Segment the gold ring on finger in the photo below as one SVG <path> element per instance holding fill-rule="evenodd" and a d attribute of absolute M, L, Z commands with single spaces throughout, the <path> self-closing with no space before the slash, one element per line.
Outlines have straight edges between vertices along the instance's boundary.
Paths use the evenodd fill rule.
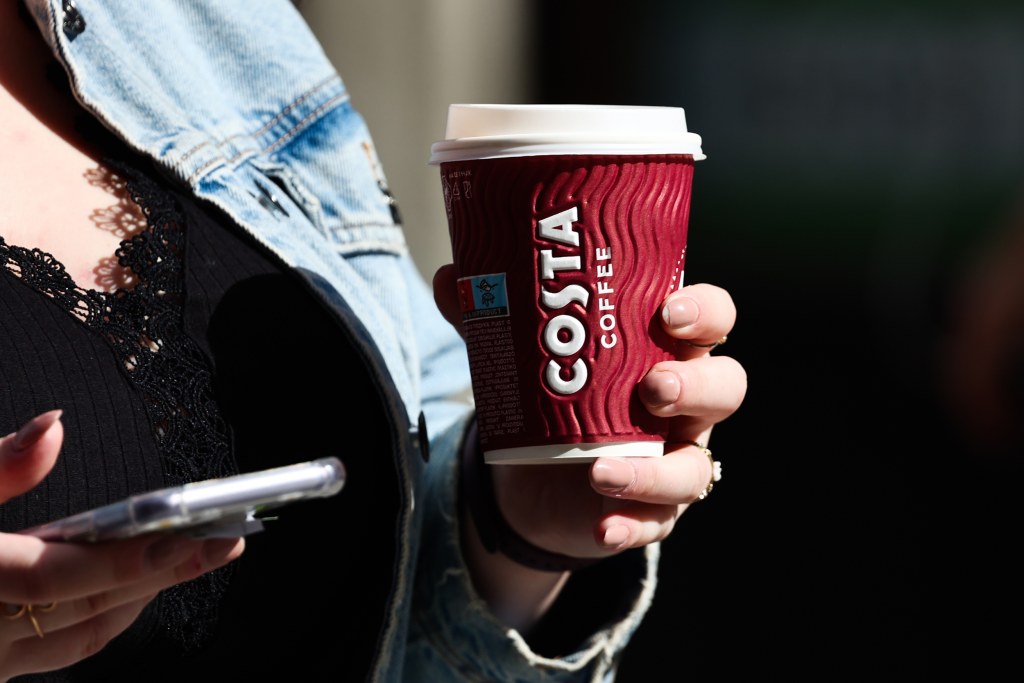
<path fill-rule="evenodd" d="M 52 612 L 57 606 L 58 602 L 54 601 L 45 605 L 37 605 L 29 604 L 15 605 L 7 603 L 1 603 L 0 613 L 6 620 L 15 620 L 20 618 L 25 615 L 32 625 L 35 632 L 39 638 L 44 638 L 44 633 L 40 624 L 36 616 L 36 613 Z"/>
<path fill-rule="evenodd" d="M 711 492 L 717 482 L 721 480 L 722 476 L 722 467 L 721 462 L 714 459 L 711 450 L 705 445 L 699 442 L 690 440 L 683 441 L 694 446 L 703 452 L 708 458 L 712 468 L 712 475 L 706 487 L 697 495 L 697 500 L 705 500 Z"/>

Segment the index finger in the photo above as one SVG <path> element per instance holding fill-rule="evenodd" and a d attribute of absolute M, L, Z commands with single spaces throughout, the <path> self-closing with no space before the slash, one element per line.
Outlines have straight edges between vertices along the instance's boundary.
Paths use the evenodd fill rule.
<path fill-rule="evenodd" d="M 17 431 L 0 437 L 0 503 L 23 494 L 39 484 L 52 468 L 58 457 L 63 440 L 63 426 L 60 419 L 63 410 L 55 409 L 38 415 L 19 427 Z"/>

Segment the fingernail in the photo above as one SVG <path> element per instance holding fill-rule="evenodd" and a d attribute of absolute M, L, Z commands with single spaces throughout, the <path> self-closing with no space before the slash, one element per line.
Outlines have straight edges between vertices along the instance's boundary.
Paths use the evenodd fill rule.
<path fill-rule="evenodd" d="M 186 559 L 193 550 L 195 542 L 183 536 L 174 534 L 161 537 L 146 548 L 145 555 L 145 560 L 150 570 L 157 571 L 169 568 Z"/>
<path fill-rule="evenodd" d="M 630 532 L 628 527 L 624 525 L 615 525 L 606 530 L 601 543 L 607 548 L 619 548 L 628 541 Z"/>
<path fill-rule="evenodd" d="M 605 458 L 597 461 L 592 468 L 592 476 L 595 487 L 601 491 L 610 494 L 619 493 L 631 485 L 635 480 L 635 471 L 632 465 L 626 461 L 612 458 Z"/>
<path fill-rule="evenodd" d="M 54 423 L 62 416 L 62 409 L 55 409 L 39 415 L 34 418 L 22 426 L 16 433 L 12 445 L 13 451 L 21 451 L 26 449 L 38 442 Z"/>
<path fill-rule="evenodd" d="M 684 328 L 697 322 L 700 312 L 699 306 L 694 299 L 687 297 L 677 297 L 670 300 L 662 309 L 662 316 L 665 323 L 670 327 L 677 330 Z"/>
<path fill-rule="evenodd" d="M 644 377 L 639 386 L 638 390 L 641 400 L 647 405 L 653 407 L 659 407 L 671 404 L 679 400 L 682 388 L 678 376 L 673 372 L 665 370 L 655 370 Z"/>

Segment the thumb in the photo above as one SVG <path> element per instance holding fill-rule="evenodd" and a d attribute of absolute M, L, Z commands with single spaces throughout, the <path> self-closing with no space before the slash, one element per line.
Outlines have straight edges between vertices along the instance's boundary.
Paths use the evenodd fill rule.
<path fill-rule="evenodd" d="M 432 281 L 435 303 L 445 319 L 461 332 L 462 327 L 461 310 L 457 285 L 455 269 L 453 264 L 447 264 L 442 266 L 436 271 Z"/>
<path fill-rule="evenodd" d="M 18 431 L 0 438 L 0 503 L 24 493 L 37 486 L 52 468 L 60 451 L 63 439 L 63 428 L 60 419 L 63 411 L 58 409 L 42 413 L 23 425 Z"/>

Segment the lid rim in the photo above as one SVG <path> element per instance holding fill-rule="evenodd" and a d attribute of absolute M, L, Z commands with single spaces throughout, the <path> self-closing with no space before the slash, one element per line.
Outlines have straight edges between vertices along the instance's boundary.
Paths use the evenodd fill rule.
<path fill-rule="evenodd" d="M 433 149 L 427 165 L 434 165 L 447 162 L 535 156 L 641 156 L 670 155 L 691 156 L 694 162 L 703 160 L 707 157 L 699 147 L 679 145 L 610 145 L 545 145 L 519 146 L 514 148 L 488 147 L 459 147 L 444 149 Z"/>
<path fill-rule="evenodd" d="M 689 154 L 696 160 L 704 158 L 701 146 L 701 136 L 688 130 L 683 108 L 667 106 L 555 104 L 450 104 L 444 139 L 431 144 L 431 163 L 457 159 L 513 157 L 552 154 Z"/>

